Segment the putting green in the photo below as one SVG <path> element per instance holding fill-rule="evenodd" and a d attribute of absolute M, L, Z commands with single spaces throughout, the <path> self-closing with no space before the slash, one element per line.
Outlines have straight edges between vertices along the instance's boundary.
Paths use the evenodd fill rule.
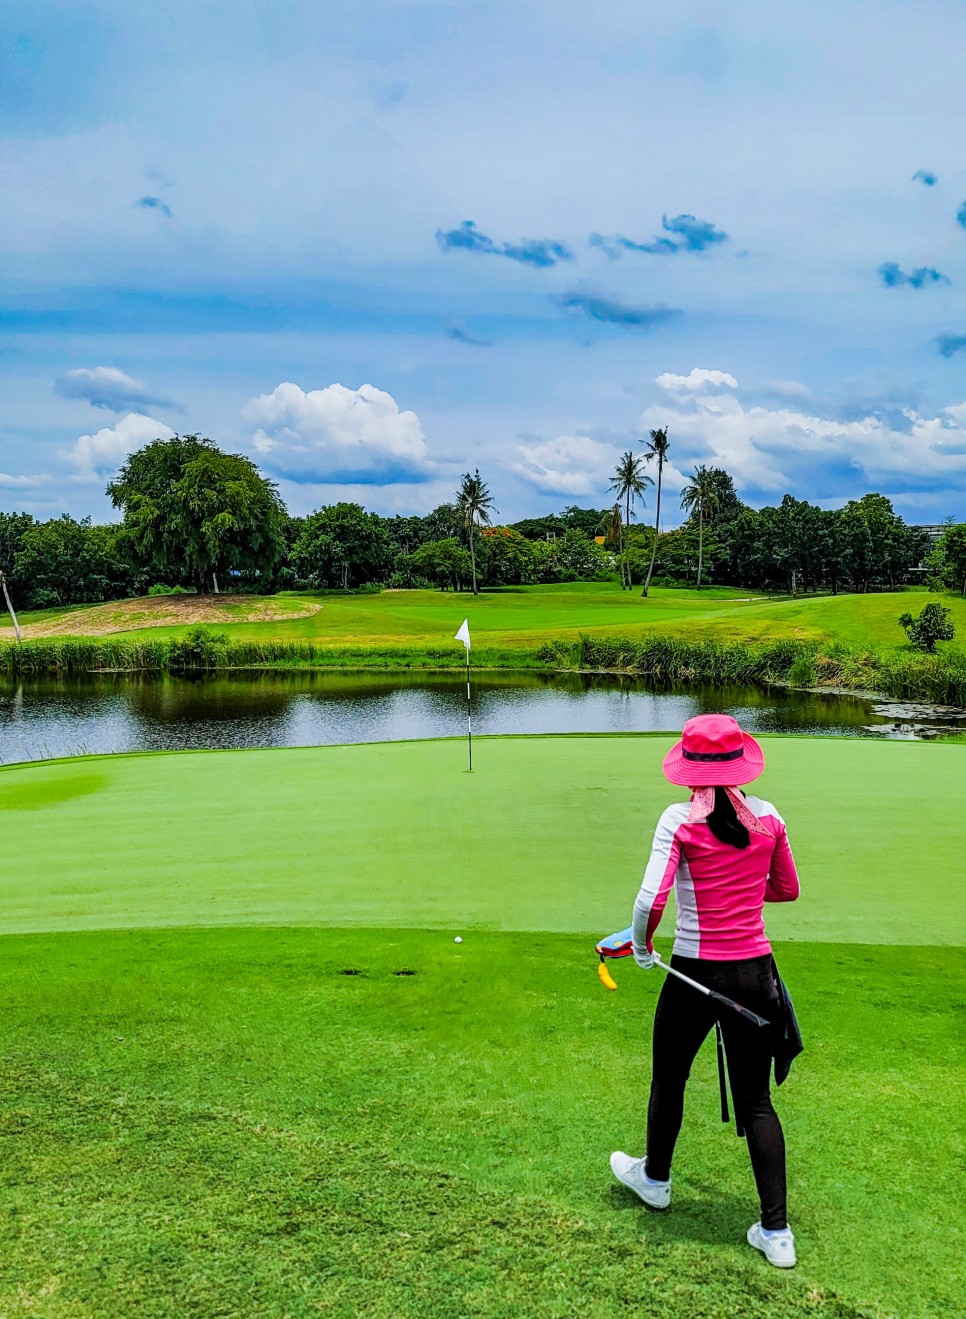
<path fill-rule="evenodd" d="M 465 773 L 465 747 L 459 740 L 283 750 L 94 758 L 0 770 L 0 820 L 4 881 L 0 895 L 0 931 L 13 932 L 198 924 L 326 924 L 607 933 L 627 922 L 656 817 L 678 795 L 661 777 L 660 764 L 669 736 L 488 738 L 476 744 L 476 773 Z M 949 945 L 964 942 L 966 915 L 960 896 L 961 850 L 959 830 L 966 752 L 961 746 L 769 737 L 761 794 L 773 800 L 786 818 L 803 879 L 803 901 L 769 910 L 769 930 L 780 939 Z"/>

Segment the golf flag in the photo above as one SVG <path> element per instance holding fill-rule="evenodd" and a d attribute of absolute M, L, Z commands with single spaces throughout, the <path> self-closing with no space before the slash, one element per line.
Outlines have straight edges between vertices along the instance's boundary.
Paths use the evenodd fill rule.
<path fill-rule="evenodd" d="M 471 644 L 468 620 L 466 618 L 456 635 L 455 639 L 462 641 L 468 653 L 471 648 Z"/>

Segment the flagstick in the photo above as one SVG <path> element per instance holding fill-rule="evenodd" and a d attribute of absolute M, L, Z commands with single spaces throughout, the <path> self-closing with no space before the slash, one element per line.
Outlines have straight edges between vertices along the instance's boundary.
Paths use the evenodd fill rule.
<path fill-rule="evenodd" d="M 467 725 L 469 768 L 469 772 L 472 773 L 472 714 L 471 693 L 470 658 L 471 640 L 468 619 L 465 619 L 454 639 L 461 641 L 465 647 L 466 655 L 467 716 Z"/>
<path fill-rule="evenodd" d="M 470 670 L 470 650 L 467 646 L 466 651 L 467 700 L 467 722 L 468 744 L 469 770 L 472 774 L 473 767 L 472 760 L 472 732 Z"/>

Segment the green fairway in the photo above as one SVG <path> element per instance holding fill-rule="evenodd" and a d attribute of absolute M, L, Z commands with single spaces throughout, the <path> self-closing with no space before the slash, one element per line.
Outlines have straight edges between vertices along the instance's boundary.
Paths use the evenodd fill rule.
<path fill-rule="evenodd" d="M 713 1049 L 696 1063 L 670 1215 L 651 1215 L 609 1178 L 610 1149 L 642 1149 L 651 1018 L 661 974 L 619 964 L 616 995 L 600 988 L 592 942 L 627 923 L 657 813 L 679 795 L 659 775 L 668 737 L 482 738 L 470 777 L 461 741 L 290 750 L 107 757 L 1 770 L 0 948 L 0 1316 L 27 1313 L 50 1319 L 389 1316 L 706 1319 L 933 1319 L 953 1313 L 965 1282 L 963 1229 L 952 1207 L 962 1149 L 961 987 L 966 970 L 958 824 L 966 747 L 770 737 L 761 789 L 785 815 L 803 878 L 802 900 L 766 911 L 808 1046 L 778 1098 L 789 1144 L 790 1210 L 801 1262 L 791 1275 L 772 1270 L 743 1241 L 757 1210 L 745 1147 L 718 1119 Z"/>
<path fill-rule="evenodd" d="M 279 596 L 273 605 L 280 614 L 304 614 L 258 622 L 237 622 L 229 597 L 221 598 L 211 625 L 237 641 L 311 642 L 336 646 L 437 646 L 447 643 L 467 614 L 478 646 L 533 647 L 550 638 L 576 639 L 580 634 L 637 636 L 648 631 L 730 641 L 790 637 L 892 646 L 904 645 L 905 635 L 896 620 L 905 611 L 916 613 L 937 597 L 923 590 L 789 599 L 760 597 L 749 591 L 710 587 L 701 591 L 655 588 L 645 600 L 637 590 L 623 593 L 615 583 L 578 583 L 487 591 L 477 597 L 432 591 L 395 591 L 347 596 Z M 83 611 L 82 617 L 96 634 L 129 637 L 184 635 L 187 626 L 149 626 L 151 615 L 142 601 L 111 603 Z M 23 613 L 21 621 L 29 636 L 35 624 L 55 626 L 60 637 L 75 635 L 68 627 L 71 611 L 48 611 L 35 615 Z M 966 636 L 966 599 L 945 595 L 941 600 L 952 612 L 960 637 Z M 167 599 L 172 608 L 194 609 L 195 596 Z M 0 628 L 0 638 L 12 639 L 12 630 Z"/>
<path fill-rule="evenodd" d="M 0 895 L 0 925 L 8 931 L 255 922 L 452 926 L 607 933 L 625 924 L 655 821 L 665 805 L 683 795 L 666 785 L 659 766 L 671 737 L 587 737 L 481 739 L 474 776 L 465 773 L 465 746 L 460 740 L 280 750 L 93 758 L 0 770 L 0 813 L 5 879 Z M 966 913 L 959 898 L 961 838 L 949 821 L 960 818 L 966 754 L 959 745 L 769 737 L 768 768 L 759 788 L 786 815 L 810 900 L 770 912 L 772 927 L 781 938 L 936 944 L 964 942 Z"/>

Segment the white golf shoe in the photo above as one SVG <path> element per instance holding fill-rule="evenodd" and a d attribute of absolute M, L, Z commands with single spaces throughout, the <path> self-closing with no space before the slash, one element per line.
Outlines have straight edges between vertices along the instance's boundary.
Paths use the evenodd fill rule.
<path fill-rule="evenodd" d="M 643 1158 L 635 1159 L 623 1152 L 613 1152 L 610 1157 L 610 1167 L 616 1179 L 633 1192 L 650 1208 L 657 1210 L 663 1210 L 668 1208 L 671 1196 L 671 1181 L 655 1181 L 649 1178 L 645 1171 L 645 1162 Z"/>
<path fill-rule="evenodd" d="M 748 1231 L 747 1236 L 748 1243 L 763 1253 L 770 1264 L 780 1268 L 790 1268 L 796 1265 L 796 1257 L 793 1234 L 789 1228 L 766 1235 L 761 1226 L 760 1222 L 756 1222 Z"/>

